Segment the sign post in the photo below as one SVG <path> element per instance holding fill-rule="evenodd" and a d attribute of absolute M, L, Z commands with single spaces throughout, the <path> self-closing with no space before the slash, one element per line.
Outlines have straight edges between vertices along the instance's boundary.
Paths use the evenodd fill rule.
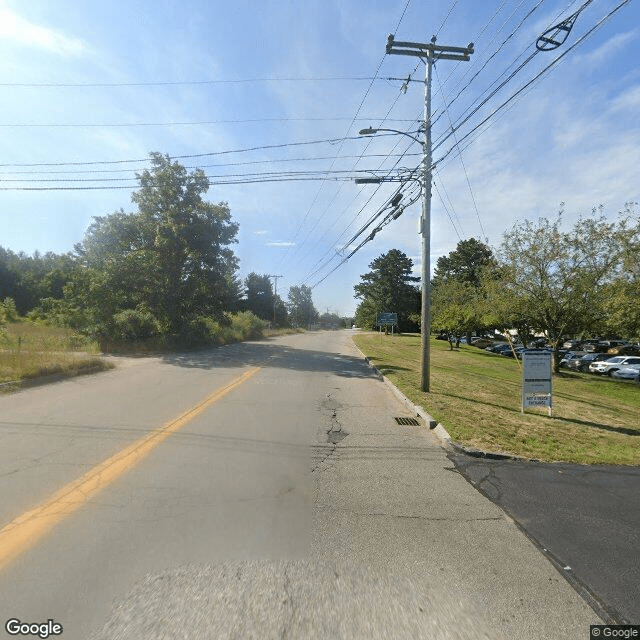
<path fill-rule="evenodd" d="M 521 414 L 527 407 L 548 407 L 549 416 L 552 416 L 552 354 L 548 352 L 526 351 L 523 353 L 522 382 L 522 391 Z"/>
<path fill-rule="evenodd" d="M 377 323 L 380 328 L 380 334 L 382 326 L 388 325 L 392 325 L 392 336 L 393 334 L 393 327 L 397 324 L 398 320 L 397 313 L 379 313 L 377 316 Z"/>

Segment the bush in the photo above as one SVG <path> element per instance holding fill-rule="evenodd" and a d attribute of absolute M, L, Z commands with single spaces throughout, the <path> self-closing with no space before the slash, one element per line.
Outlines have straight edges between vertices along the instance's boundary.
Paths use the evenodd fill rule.
<path fill-rule="evenodd" d="M 220 342 L 222 333 L 220 324 L 210 317 L 206 316 L 196 316 L 188 322 L 184 330 L 183 337 L 187 345 L 215 344 Z"/>
<path fill-rule="evenodd" d="M 233 314 L 225 314 L 231 322 L 231 329 L 233 337 L 237 340 L 256 339 L 263 337 L 263 330 L 267 327 L 267 323 L 259 318 L 250 311 L 245 311 Z"/>
<path fill-rule="evenodd" d="M 156 318 L 150 311 L 142 309 L 129 309 L 116 313 L 113 317 L 113 322 L 110 328 L 111 337 L 117 341 L 127 342 L 144 341 L 154 337 L 161 333 L 159 322 Z"/>
<path fill-rule="evenodd" d="M 12 298 L 7 297 L 2 301 L 0 301 L 0 326 L 7 322 L 12 322 L 18 320 L 18 315 L 16 307 L 15 302 Z"/>

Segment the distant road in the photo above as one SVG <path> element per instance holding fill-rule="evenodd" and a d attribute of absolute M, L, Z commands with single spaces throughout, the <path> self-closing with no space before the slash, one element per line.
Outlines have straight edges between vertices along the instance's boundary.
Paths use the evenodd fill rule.
<path fill-rule="evenodd" d="M 198 352 L 147 358 L 115 358 L 116 370 L 0 396 L 0 624 L 10 620 L 63 625 L 63 640 L 199 638 L 521 638 L 533 640 L 585 637 L 596 615 L 501 510 L 473 489 L 454 469 L 439 445 L 424 426 L 400 426 L 393 417 L 408 417 L 408 409 L 379 381 L 352 343 L 349 330 L 294 335 Z"/>

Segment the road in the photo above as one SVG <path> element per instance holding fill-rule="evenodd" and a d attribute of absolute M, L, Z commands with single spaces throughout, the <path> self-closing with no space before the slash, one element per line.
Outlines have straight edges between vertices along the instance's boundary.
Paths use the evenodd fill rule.
<path fill-rule="evenodd" d="M 541 463 L 511 460 L 480 459 L 452 452 L 449 457 L 460 471 L 472 484 L 513 517 L 577 588 L 595 601 L 594 605 L 602 609 L 601 615 L 612 622 L 640 624 L 640 601 L 637 594 L 640 581 L 640 469 L 633 467 L 555 463 Z"/>
<path fill-rule="evenodd" d="M 393 418 L 409 416 L 407 409 L 372 372 L 345 331 L 301 334 L 193 353 L 151 358 L 120 358 L 112 371 L 0 396 L 0 621 L 61 624 L 64 640 L 199 638 L 521 638 L 535 640 L 587 637 L 589 625 L 600 622 L 594 612 L 504 512 L 477 491 L 455 469 L 426 427 L 398 425 Z"/>

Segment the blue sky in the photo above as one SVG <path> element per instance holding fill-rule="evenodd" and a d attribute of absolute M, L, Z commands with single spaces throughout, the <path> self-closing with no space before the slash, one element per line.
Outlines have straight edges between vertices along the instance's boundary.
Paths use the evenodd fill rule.
<path fill-rule="evenodd" d="M 434 187 L 432 209 L 431 264 L 454 249 L 459 240 L 476 236 L 496 248 L 504 232 L 519 220 L 554 215 L 564 201 L 567 224 L 601 204 L 612 219 L 630 201 L 640 201 L 640 16 L 637 0 L 631 0 L 583 39 L 621 0 L 594 0 L 580 13 L 563 47 L 537 54 L 517 72 L 516 68 L 534 52 L 537 36 L 584 6 L 584 0 L 340 0 L 200 2 L 192 0 L 83 2 L 55 0 L 0 1 L 0 245 L 15 251 L 67 252 L 81 239 L 93 216 L 134 209 L 129 196 L 151 150 L 167 153 L 189 167 L 201 166 L 214 182 L 207 196 L 213 202 L 227 201 L 240 229 L 237 247 L 242 278 L 252 271 L 279 275 L 278 292 L 285 298 L 290 285 L 311 284 L 317 308 L 347 315 L 354 312 L 353 288 L 374 258 L 395 247 L 407 253 L 420 273 L 419 201 L 411 206 L 337 270 L 327 275 L 369 232 L 347 247 L 347 242 L 387 202 L 400 183 L 356 186 L 351 179 L 361 172 L 411 170 L 420 164 L 421 148 L 407 137 L 392 135 L 371 139 L 358 137 L 358 130 L 369 126 L 416 131 L 423 114 L 423 82 L 410 82 L 404 93 L 401 79 L 424 80 L 424 64 L 416 58 L 384 54 L 388 34 L 396 32 L 396 40 L 428 42 L 435 33 L 439 45 L 460 46 L 476 43 L 470 62 L 439 61 L 433 76 Z M 533 78 L 575 43 L 580 42 L 536 82 Z M 515 70 L 513 78 L 483 104 L 488 95 Z M 405 201 L 417 193 L 415 182 L 405 187 Z M 495 110 L 529 82 L 529 86 L 491 117 Z M 70 190 L 81 185 L 124 188 Z M 63 190 L 28 190 L 24 187 L 67 187 Z"/>

